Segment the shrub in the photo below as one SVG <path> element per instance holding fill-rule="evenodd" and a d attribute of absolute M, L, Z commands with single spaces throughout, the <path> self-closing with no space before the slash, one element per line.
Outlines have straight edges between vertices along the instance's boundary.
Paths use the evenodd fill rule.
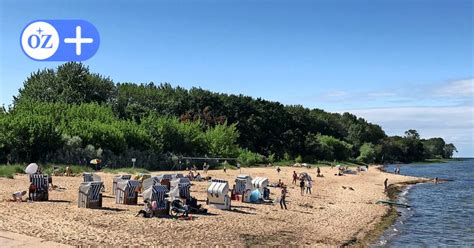
<path fill-rule="evenodd" d="M 240 149 L 239 152 L 238 160 L 242 165 L 246 166 L 250 166 L 265 162 L 265 158 L 264 156 L 257 153 L 254 153 L 250 151 L 247 149 Z"/>

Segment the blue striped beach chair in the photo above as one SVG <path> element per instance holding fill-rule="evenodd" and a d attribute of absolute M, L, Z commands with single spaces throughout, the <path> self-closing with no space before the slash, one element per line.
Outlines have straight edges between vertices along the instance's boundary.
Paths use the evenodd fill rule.
<path fill-rule="evenodd" d="M 169 210 L 169 204 L 167 199 L 166 198 L 169 191 L 167 187 L 166 186 L 157 184 L 157 185 L 152 186 L 143 192 L 143 199 L 151 202 L 156 201 L 158 207 L 154 210 L 154 214 L 157 215 L 168 214 Z"/>
<path fill-rule="evenodd" d="M 126 181 L 121 181 L 117 183 L 115 195 L 116 197 L 116 203 L 119 204 L 136 205 L 137 203 L 138 196 L 138 192 L 137 192 L 140 186 L 140 181 L 136 180 L 128 180 Z"/>
<path fill-rule="evenodd" d="M 101 208 L 102 206 L 102 195 L 101 190 L 103 186 L 103 182 L 93 181 L 95 182 L 84 182 L 80 184 L 78 195 L 78 207 L 81 208 Z"/>
<path fill-rule="evenodd" d="M 29 177 L 30 184 L 34 185 L 34 189 L 33 191 L 31 186 L 29 192 L 29 196 L 30 200 L 35 201 L 48 201 L 49 197 L 49 177 L 48 175 L 40 174 L 30 174 Z"/>
<path fill-rule="evenodd" d="M 118 175 L 113 178 L 112 193 L 114 195 L 115 195 L 117 184 L 120 181 L 124 181 L 129 180 L 131 179 L 131 175 Z"/>

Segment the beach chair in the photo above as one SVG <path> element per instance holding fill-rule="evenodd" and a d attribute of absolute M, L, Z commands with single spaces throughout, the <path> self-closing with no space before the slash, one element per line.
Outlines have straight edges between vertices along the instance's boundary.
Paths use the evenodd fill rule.
<path fill-rule="evenodd" d="M 102 206 L 102 195 L 101 190 L 103 187 L 103 182 L 98 181 L 94 181 L 92 182 L 84 182 L 80 184 L 78 195 L 78 207 L 81 208 L 101 208 Z"/>
<path fill-rule="evenodd" d="M 34 185 L 34 191 L 30 186 L 29 195 L 30 200 L 35 201 L 48 201 L 49 197 L 49 181 L 50 179 L 48 175 L 40 174 L 30 174 L 29 177 L 30 184 Z"/>
<path fill-rule="evenodd" d="M 268 188 L 269 181 L 268 178 L 260 177 L 256 177 L 256 178 L 252 180 L 252 184 L 255 189 L 258 189 L 259 193 L 262 195 L 264 200 L 268 200 L 270 194 L 270 190 Z"/>
<path fill-rule="evenodd" d="M 161 215 L 170 213 L 169 212 L 169 204 L 166 198 L 169 191 L 166 186 L 157 184 L 150 187 L 143 192 L 143 199 L 151 202 L 156 201 L 157 205 L 157 208 L 153 211 L 155 216 L 156 215 Z"/>
<path fill-rule="evenodd" d="M 170 183 L 173 178 L 173 175 L 171 174 L 164 174 L 159 176 L 161 178 L 160 180 L 160 184 L 162 185 L 166 185 L 168 189 L 172 188 L 170 187 Z"/>
<path fill-rule="evenodd" d="M 83 178 L 84 182 L 90 182 L 97 181 L 101 181 L 101 180 L 100 176 L 97 175 L 93 173 L 83 173 Z"/>
<path fill-rule="evenodd" d="M 248 175 L 239 175 L 235 180 L 234 190 L 233 190 L 235 195 L 241 195 L 242 197 L 242 202 L 250 202 L 250 194 L 253 189 L 252 182 L 252 178 Z"/>
<path fill-rule="evenodd" d="M 131 179 L 131 175 L 118 175 L 113 178 L 113 181 L 112 194 L 115 195 L 117 183 L 120 181 L 124 181 L 129 180 Z"/>
<path fill-rule="evenodd" d="M 137 203 L 138 196 L 138 192 L 137 192 L 140 185 L 140 182 L 137 180 L 128 180 L 124 181 L 121 181 L 117 182 L 116 190 L 115 195 L 117 204 L 136 205 Z"/>
<path fill-rule="evenodd" d="M 229 210 L 231 207 L 231 200 L 229 196 L 228 195 L 229 189 L 229 185 L 227 181 L 218 179 L 212 179 L 208 187 L 207 192 L 207 199 L 206 203 L 211 206 L 216 207 L 214 208 Z"/>
<path fill-rule="evenodd" d="M 189 179 L 182 177 L 184 178 L 179 178 L 173 179 L 170 183 L 170 188 L 173 189 L 176 187 L 178 188 L 179 196 L 181 198 L 190 199 L 190 190 L 191 184 Z"/>
<path fill-rule="evenodd" d="M 160 185 L 160 178 L 155 176 L 148 178 L 143 181 L 142 184 L 142 192 L 144 192 L 151 187 L 155 185 Z"/>

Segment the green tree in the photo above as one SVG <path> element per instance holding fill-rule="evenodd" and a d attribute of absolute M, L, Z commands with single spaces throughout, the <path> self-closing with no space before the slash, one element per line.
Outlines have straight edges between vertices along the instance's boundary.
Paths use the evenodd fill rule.
<path fill-rule="evenodd" d="M 360 154 L 357 158 L 358 161 L 361 162 L 368 163 L 372 163 L 374 162 L 376 157 L 376 153 L 374 145 L 371 143 L 364 143 L 360 148 Z"/>

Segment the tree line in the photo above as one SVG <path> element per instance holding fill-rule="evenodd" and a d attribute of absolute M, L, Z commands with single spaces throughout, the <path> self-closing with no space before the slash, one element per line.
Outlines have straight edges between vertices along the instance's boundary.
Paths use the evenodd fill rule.
<path fill-rule="evenodd" d="M 295 160 L 308 162 L 321 161 L 354 161 L 366 163 L 405 162 L 419 161 L 428 158 L 450 158 L 456 150 L 454 144 L 446 144 L 442 138 L 421 139 L 416 130 L 408 130 L 404 136 L 387 136 L 381 127 L 349 113 L 331 113 L 318 109 L 309 109 L 299 105 L 288 105 L 242 95 L 232 95 L 213 92 L 199 88 L 186 89 L 168 84 L 153 84 L 115 83 L 109 78 L 90 71 L 88 67 L 81 63 L 70 62 L 53 69 L 38 70 L 28 77 L 9 108 L 0 110 L 0 163 L 40 162 L 81 164 L 92 158 L 102 158 L 104 162 L 114 167 L 129 165 L 132 157 L 137 158 L 137 165 L 151 169 L 167 169 L 182 156 L 238 157 L 241 162 L 248 165 L 279 160 Z"/>

